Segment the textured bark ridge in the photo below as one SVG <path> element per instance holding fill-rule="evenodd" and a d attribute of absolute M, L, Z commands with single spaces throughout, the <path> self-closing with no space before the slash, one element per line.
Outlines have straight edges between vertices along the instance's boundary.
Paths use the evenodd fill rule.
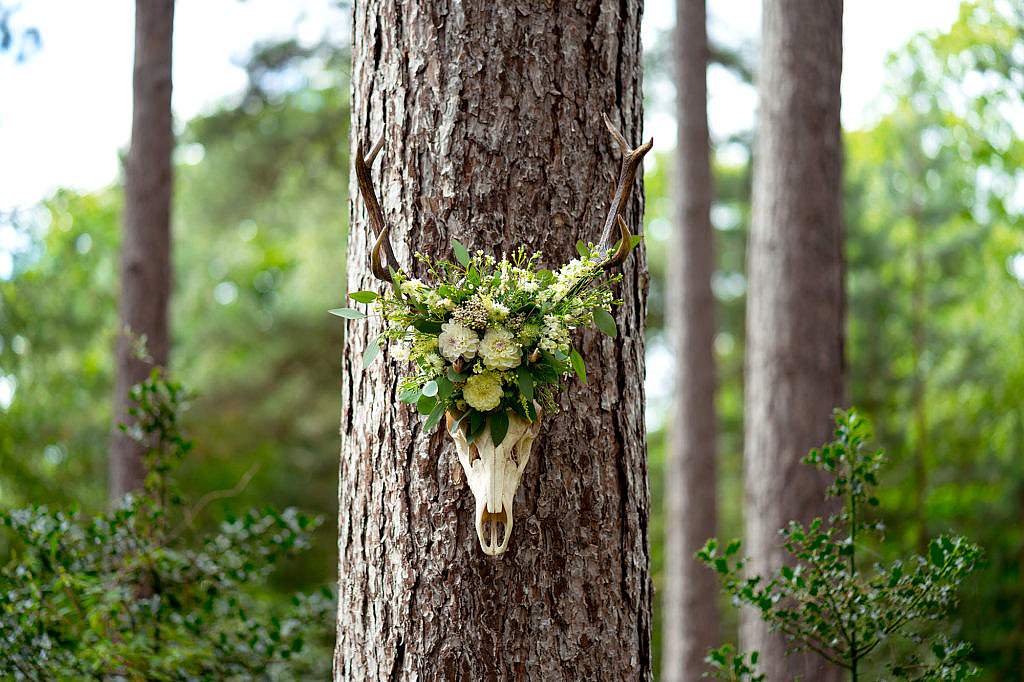
<path fill-rule="evenodd" d="M 842 0 L 766 0 L 764 4 L 762 57 L 758 85 L 760 96 L 760 125 L 755 162 L 752 223 L 749 250 L 745 422 L 746 537 L 752 572 L 765 573 L 783 560 L 778 530 L 793 519 L 805 522 L 814 515 L 826 515 L 823 479 L 800 461 L 808 450 L 831 438 L 831 410 L 843 401 L 843 273 L 841 208 L 840 80 L 842 48 Z M 800 679 L 822 681 L 842 679 L 837 669 L 825 668 L 813 653 L 785 657 L 782 637 L 770 635 L 755 614 L 746 611 L 741 632 L 744 648 L 761 650 L 761 668 L 769 680 Z"/>
<path fill-rule="evenodd" d="M 413 411 L 396 400 L 400 366 L 384 354 L 368 372 L 361 369 L 360 354 L 381 329 L 374 319 L 349 325 L 343 357 L 343 400 L 339 503 L 339 601 L 335 680 L 419 679 L 636 680 L 650 679 L 651 589 L 647 538 L 648 498 L 643 404 L 643 322 L 646 312 L 646 268 L 642 247 L 629 258 L 619 293 L 625 304 L 615 311 L 621 333 L 615 339 L 583 332 L 581 350 L 588 363 L 589 383 L 569 382 L 557 414 L 547 415 L 515 501 L 516 521 L 508 551 L 497 559 L 482 554 L 473 525 L 474 500 L 460 471 L 451 441 L 441 430 L 427 437 Z M 417 251 L 451 258 L 450 238 L 497 256 L 522 244 L 544 253 L 550 267 L 573 258 L 576 239 L 596 241 L 621 156 L 600 119 L 605 111 L 632 144 L 640 139 L 642 112 L 639 4 L 597 0 L 543 3 L 534 0 L 394 3 L 373 0 L 355 5 L 353 61 L 353 135 L 371 141 L 383 131 L 387 140 L 373 171 L 396 255 L 404 269 L 421 273 L 411 254 Z M 368 269 L 369 240 L 364 207 L 355 205 L 347 264 L 349 290 L 380 287 Z M 642 202 L 632 200 L 624 216 L 639 231 Z"/>
<path fill-rule="evenodd" d="M 147 377 L 153 366 L 166 366 L 169 351 L 168 304 L 171 292 L 171 249 L 170 212 L 172 188 L 171 156 L 174 144 L 171 105 L 171 64 L 174 0 L 136 0 L 136 10 L 133 117 L 130 148 L 125 165 L 125 200 L 124 227 L 121 250 L 121 292 L 119 311 L 122 332 L 126 327 L 132 334 L 119 334 L 117 350 L 117 376 L 114 400 L 115 424 L 126 422 L 129 388 Z M 109 490 L 111 498 L 118 498 L 126 492 L 141 487 L 143 480 L 142 451 L 138 444 L 115 429 L 112 439 L 109 461 Z M 137 359 L 132 341 L 145 336 L 146 348 L 152 362 Z"/>
<path fill-rule="evenodd" d="M 662 678 L 667 682 L 699 680 L 706 667 L 703 658 L 720 640 L 717 598 L 719 590 L 715 574 L 693 557 L 697 551 L 716 531 L 716 440 L 714 332 L 714 300 L 710 284 L 714 266 L 713 234 L 710 213 L 713 192 L 710 159 L 706 77 L 708 54 L 705 0 L 678 0 L 675 51 L 678 134 L 675 177 L 676 213 L 676 237 L 670 259 L 669 314 L 676 352 L 675 402 L 670 431 L 667 488 L 668 507 L 663 632 Z"/>

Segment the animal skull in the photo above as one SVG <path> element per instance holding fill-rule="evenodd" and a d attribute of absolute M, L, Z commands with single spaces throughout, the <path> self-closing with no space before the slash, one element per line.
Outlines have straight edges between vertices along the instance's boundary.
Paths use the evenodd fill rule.
<path fill-rule="evenodd" d="M 513 502 L 523 471 L 528 463 L 534 441 L 540 429 L 540 418 L 532 423 L 510 414 L 508 432 L 498 447 L 493 444 L 488 425 L 472 444 L 468 442 L 464 425 L 454 425 L 453 416 L 447 415 L 448 433 L 454 442 L 458 457 L 475 499 L 475 527 L 480 545 L 485 554 L 493 556 L 506 552 L 513 525 Z M 503 526 L 499 543 L 499 525 Z"/>

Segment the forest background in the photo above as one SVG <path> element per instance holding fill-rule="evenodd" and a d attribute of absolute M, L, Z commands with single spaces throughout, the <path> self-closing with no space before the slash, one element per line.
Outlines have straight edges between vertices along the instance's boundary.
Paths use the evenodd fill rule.
<path fill-rule="evenodd" d="M 944 532 L 962 533 L 985 548 L 987 565 L 966 588 L 952 633 L 972 643 L 987 680 L 1021 679 L 1024 660 L 1024 227 L 1024 10 L 999 0 L 964 3 L 943 26 L 911 37 L 888 57 L 873 105 L 844 134 L 849 403 L 864 409 L 892 460 L 880 493 L 893 554 L 921 548 L 925 538 Z M 183 423 L 200 448 L 186 463 L 181 479 L 193 494 L 249 483 L 237 495 L 211 503 L 203 515 L 209 520 L 256 505 L 295 506 L 331 519 L 336 517 L 340 324 L 325 312 L 343 301 L 347 203 L 349 73 L 347 9 L 330 5 L 331 31 L 303 32 L 250 46 L 243 63 L 246 79 L 242 92 L 227 92 L 203 112 L 177 122 L 172 370 L 198 394 Z M 97 190 L 58 189 L 36 206 L 22 201 L 0 204 L 0 507 L 11 508 L 34 503 L 98 510 L 106 504 L 106 458 L 110 422 L 122 190 L 118 181 Z M 719 367 L 720 530 L 722 538 L 742 535 L 742 381 L 745 260 L 755 99 L 749 82 L 757 67 L 755 44 L 712 22 L 711 132 L 716 133 L 716 82 L 749 96 L 749 119 L 734 113 L 728 134 L 715 134 L 716 354 Z M 664 335 L 667 242 L 672 238 L 671 151 L 662 135 L 646 169 L 645 242 L 652 272 L 648 342 L 648 438 L 653 501 L 651 537 L 656 588 L 663 558 L 664 445 L 672 360 Z M 328 521 L 318 531 L 314 547 L 277 573 L 271 587 L 278 598 L 335 581 L 336 529 Z M 645 31 L 648 126 L 654 133 L 672 125 L 669 30 Z M 40 44 L 2 56 L 4 70 L 31 70 L 33 58 L 52 48 L 43 23 Z M 734 611 L 724 607 L 723 640 L 735 639 Z M 27 160 L 14 156 L 0 162 L 6 180 Z M 324 622 L 325 647 L 334 625 Z"/>

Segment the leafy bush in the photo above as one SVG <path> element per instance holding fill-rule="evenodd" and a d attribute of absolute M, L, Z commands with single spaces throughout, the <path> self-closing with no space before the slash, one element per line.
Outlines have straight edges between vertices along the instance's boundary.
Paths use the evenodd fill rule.
<path fill-rule="evenodd" d="M 292 509 L 253 511 L 224 521 L 216 533 L 197 537 L 191 526 L 201 508 L 219 495 L 213 492 L 189 507 L 175 484 L 172 474 L 193 446 L 179 431 L 178 416 L 188 397 L 180 386 L 156 373 L 132 389 L 134 425 L 123 428 L 147 447 L 145 488 L 137 495 L 128 495 L 107 512 L 94 517 L 37 507 L 0 512 L 0 522 L 13 537 L 13 557 L 0 571 L 0 676 L 4 679 L 117 679 L 143 680 L 242 679 L 290 679 L 313 673 L 317 663 L 329 665 L 329 655 L 310 662 L 299 655 L 327 630 L 333 600 L 329 591 L 296 597 L 285 608 L 257 595 L 258 586 L 284 557 L 307 548 L 310 534 L 319 522 Z"/>
<path fill-rule="evenodd" d="M 825 521 L 817 517 L 806 527 L 794 521 L 781 531 L 783 546 L 793 560 L 770 577 L 745 575 L 745 560 L 740 558 L 740 541 L 734 541 L 723 548 L 712 538 L 698 554 L 698 558 L 718 573 L 726 591 L 737 604 L 754 607 L 762 619 L 792 642 L 792 650 L 810 650 L 835 665 L 849 670 L 853 681 L 864 671 L 863 660 L 879 653 L 894 680 L 966 680 L 979 672 L 968 660 L 969 645 L 948 640 L 943 634 L 925 637 L 946 619 L 956 604 L 960 584 L 977 568 L 981 549 L 959 537 L 941 537 L 930 542 L 928 554 L 864 568 L 858 560 L 858 544 L 865 536 L 881 538 L 883 527 L 867 518 L 865 510 L 879 504 L 872 491 L 885 455 L 867 448 L 871 427 L 855 410 L 836 412 L 836 441 L 812 452 L 803 460 L 833 476 L 826 495 L 843 501 L 842 510 Z M 713 650 L 707 659 L 716 677 L 740 681 L 757 680 L 755 654 L 749 660 L 727 648 Z M 902 642 L 912 652 L 893 661 Z M 928 651 L 927 658 L 916 652 Z"/>

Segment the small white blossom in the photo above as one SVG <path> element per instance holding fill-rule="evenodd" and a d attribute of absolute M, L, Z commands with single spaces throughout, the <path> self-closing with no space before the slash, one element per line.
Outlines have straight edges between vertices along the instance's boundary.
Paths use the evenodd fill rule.
<path fill-rule="evenodd" d="M 541 349 L 550 353 L 558 351 L 566 352 L 570 346 L 569 333 L 569 329 L 564 325 L 560 319 L 553 315 L 545 315 L 544 324 L 541 334 L 541 338 L 538 344 Z"/>
<path fill-rule="evenodd" d="M 410 344 L 406 343 L 398 343 L 393 346 L 391 353 L 395 359 L 403 362 L 409 360 L 412 348 Z"/>
<path fill-rule="evenodd" d="M 429 353 L 424 357 L 429 370 L 433 371 L 437 375 L 443 373 L 445 366 L 445 362 L 443 358 L 436 353 Z"/>

